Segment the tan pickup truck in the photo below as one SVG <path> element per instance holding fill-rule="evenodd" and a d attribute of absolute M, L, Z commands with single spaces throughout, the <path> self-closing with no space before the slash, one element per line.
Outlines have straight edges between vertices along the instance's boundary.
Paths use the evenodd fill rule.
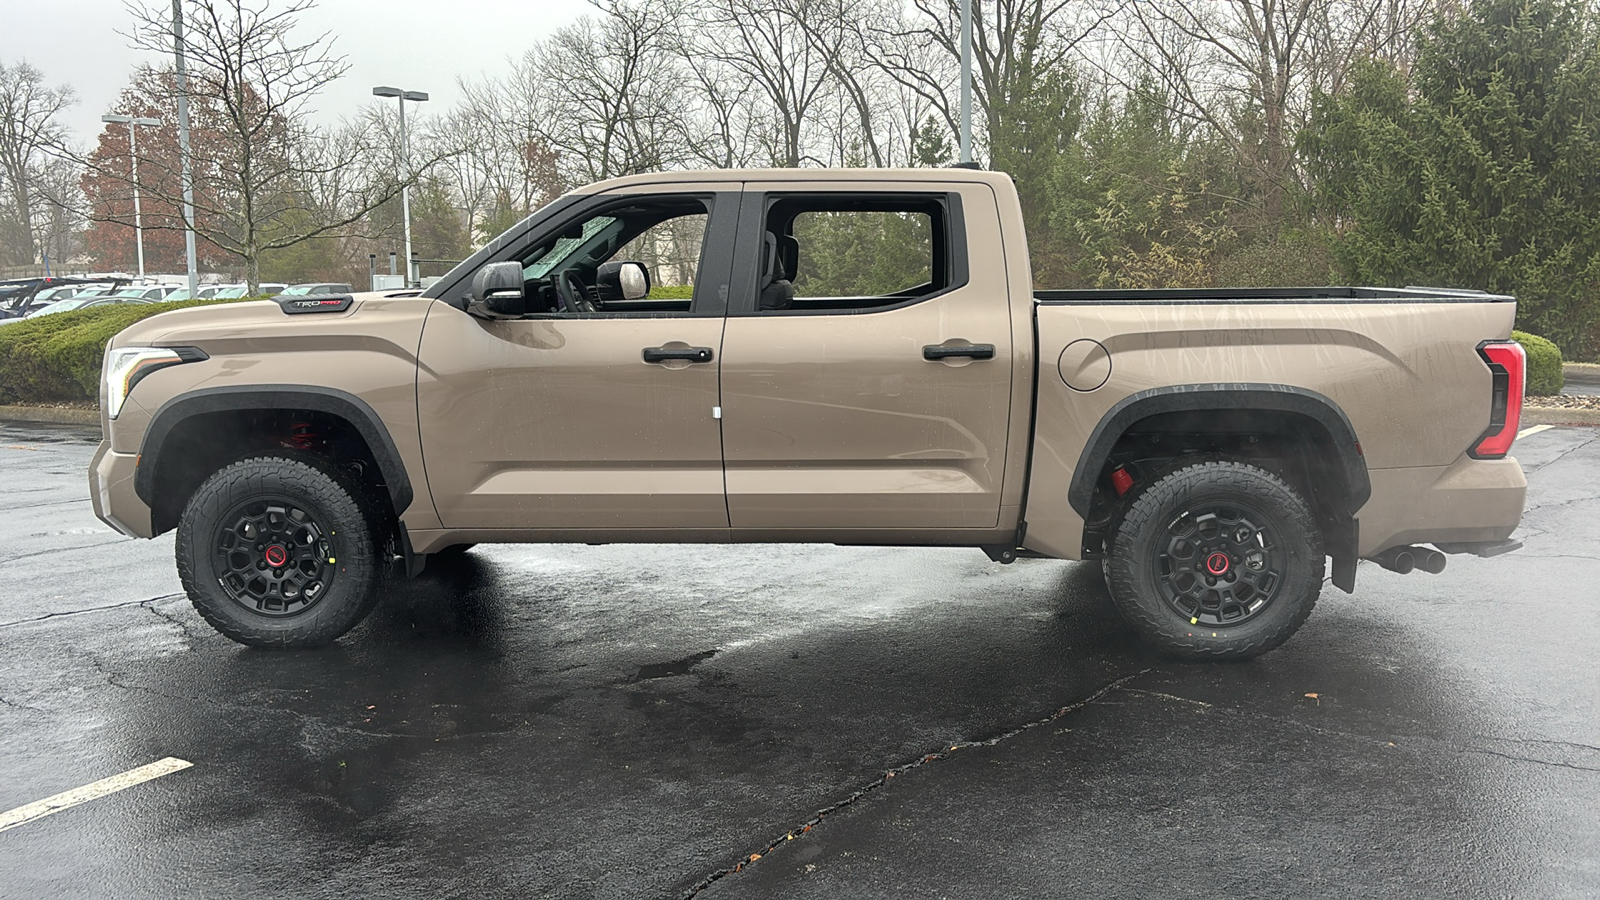
<path fill-rule="evenodd" d="M 1440 571 L 1447 553 L 1504 553 L 1524 508 L 1525 476 L 1508 453 L 1519 423 L 1525 358 L 1510 336 L 1513 299 L 1471 291 L 1361 288 L 1034 292 L 1017 193 L 1005 174 L 962 170 L 679 171 L 596 183 L 545 206 L 423 292 L 313 296 L 191 309 L 155 316 L 120 333 L 107 349 L 102 401 L 105 437 L 89 471 L 96 513 L 125 534 L 148 537 L 176 528 L 177 568 L 198 611 L 228 637 L 257 646 L 326 644 L 352 628 L 376 602 L 386 571 L 418 572 L 429 554 L 459 553 L 478 542 L 799 542 L 980 548 L 1002 564 L 1021 556 L 1102 561 L 1114 603 L 1149 640 L 1188 657 L 1245 658 L 1282 644 L 1310 614 L 1332 559 L 1332 583 L 1350 592 L 1362 557 L 1396 571 Z"/>

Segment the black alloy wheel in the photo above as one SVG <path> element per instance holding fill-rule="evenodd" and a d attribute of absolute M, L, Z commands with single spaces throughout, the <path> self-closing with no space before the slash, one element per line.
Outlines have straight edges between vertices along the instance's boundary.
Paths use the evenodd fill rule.
<path fill-rule="evenodd" d="M 265 455 L 235 462 L 206 479 L 189 500 L 179 520 L 175 552 L 180 578 L 196 610 L 217 630 L 237 642 L 255 647 L 296 648 L 325 646 L 359 623 L 375 605 L 387 566 L 386 536 L 381 516 L 359 486 L 319 460 Z"/>
<path fill-rule="evenodd" d="M 267 616 L 295 616 L 312 608 L 328 591 L 337 573 L 337 549 L 333 538 L 309 510 L 282 496 L 249 500 L 224 516 L 219 524 L 215 543 L 216 567 L 222 587 L 233 600 L 252 612 Z"/>
<path fill-rule="evenodd" d="M 1284 556 L 1263 513 L 1243 504 L 1210 501 L 1184 511 L 1168 524 L 1166 547 L 1154 557 L 1155 582 L 1167 604 L 1194 626 L 1229 627 L 1245 623 L 1263 612 L 1276 596 L 1283 581 Z"/>
<path fill-rule="evenodd" d="M 1243 461 L 1203 460 L 1181 465 L 1136 487 L 1111 529 L 1105 566 L 1108 588 L 1119 611 L 1145 638 L 1165 650 L 1192 659 L 1247 659 L 1275 648 L 1292 636 L 1309 616 L 1320 593 L 1326 564 L 1316 518 L 1306 500 L 1281 476 Z"/>

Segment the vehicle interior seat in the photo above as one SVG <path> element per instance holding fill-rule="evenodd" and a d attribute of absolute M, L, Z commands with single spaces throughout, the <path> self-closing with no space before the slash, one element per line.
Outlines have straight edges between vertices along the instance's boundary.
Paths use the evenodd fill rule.
<path fill-rule="evenodd" d="M 790 272 L 784 264 L 783 239 L 770 231 L 764 236 L 762 273 L 758 309 L 763 311 L 786 310 L 792 308 L 794 297 L 794 286 L 788 276 Z M 794 243 L 795 252 L 798 253 L 798 244 Z"/>

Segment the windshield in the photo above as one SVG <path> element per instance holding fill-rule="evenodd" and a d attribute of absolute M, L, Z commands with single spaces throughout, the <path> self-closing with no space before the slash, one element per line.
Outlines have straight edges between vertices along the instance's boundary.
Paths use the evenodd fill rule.
<path fill-rule="evenodd" d="M 187 289 L 179 289 L 167 295 L 164 299 L 166 301 L 175 301 L 192 299 L 192 296 Z"/>
<path fill-rule="evenodd" d="M 296 285 L 288 288 L 282 291 L 282 295 L 289 296 L 309 295 L 318 285 Z"/>
<path fill-rule="evenodd" d="M 243 287 L 227 288 L 217 291 L 212 297 L 216 299 L 231 299 L 244 297 L 247 289 Z"/>
<path fill-rule="evenodd" d="M 142 297 L 149 288 L 127 288 L 110 295 L 117 297 Z"/>
<path fill-rule="evenodd" d="M 90 302 L 94 298 L 82 297 L 75 297 L 50 303 L 28 314 L 29 317 L 62 312 L 78 308 Z"/>
<path fill-rule="evenodd" d="M 543 277 L 602 229 L 617 221 L 613 216 L 598 216 L 583 223 L 581 237 L 560 237 L 552 245 L 524 262 L 524 280 L 535 280 Z"/>

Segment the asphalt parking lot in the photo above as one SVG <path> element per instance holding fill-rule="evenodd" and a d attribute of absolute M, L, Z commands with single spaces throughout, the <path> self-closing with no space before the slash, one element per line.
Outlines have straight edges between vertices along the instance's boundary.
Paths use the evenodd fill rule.
<path fill-rule="evenodd" d="M 1245 664 L 1187 664 L 1146 651 L 1114 615 L 1094 566 L 1045 560 L 995 566 L 976 551 L 814 547 L 494 546 L 392 589 L 375 615 L 331 650 L 298 652 L 247 651 L 211 631 L 178 592 L 170 537 L 128 541 L 93 519 L 83 474 L 97 434 L 57 428 L 0 425 L 0 812 L 172 756 L 193 766 L 0 832 L 0 897 L 1000 897 L 1597 897 L 1600 882 L 1600 430 L 1557 427 L 1517 443 L 1531 482 L 1523 551 L 1495 560 L 1453 557 L 1445 574 L 1398 576 L 1363 563 L 1354 597 L 1328 587 L 1307 627 L 1281 650 Z"/>

